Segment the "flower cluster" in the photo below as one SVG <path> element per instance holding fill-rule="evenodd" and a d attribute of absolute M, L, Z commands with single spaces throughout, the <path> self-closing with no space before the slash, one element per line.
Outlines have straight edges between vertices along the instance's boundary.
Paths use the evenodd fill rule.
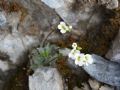
<path fill-rule="evenodd" d="M 71 51 L 68 56 L 70 56 L 68 57 L 74 60 L 75 60 L 75 64 L 80 66 L 87 65 L 88 67 L 88 65 L 93 63 L 93 60 L 90 54 L 85 54 L 80 52 L 81 48 L 76 45 L 78 44 L 74 43 L 73 42 L 72 47 L 73 49 Z"/>
<path fill-rule="evenodd" d="M 59 28 L 60 32 L 64 34 L 64 33 L 69 32 L 72 30 L 72 26 L 69 26 L 64 23 L 66 22 L 60 22 L 59 26 L 58 24 L 58 30 Z"/>

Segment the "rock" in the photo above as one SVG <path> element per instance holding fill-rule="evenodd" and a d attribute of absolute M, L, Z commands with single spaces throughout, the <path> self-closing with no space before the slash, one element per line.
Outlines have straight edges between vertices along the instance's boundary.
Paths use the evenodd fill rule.
<path fill-rule="evenodd" d="M 119 1 L 117 0 L 100 0 L 101 2 L 101 4 L 107 5 L 105 6 L 109 9 L 114 9 L 118 8 L 119 4 Z"/>
<path fill-rule="evenodd" d="M 119 13 L 117 17 L 116 16 L 117 14 L 112 10 L 105 8 L 101 0 L 64 0 L 42 0 L 43 4 L 44 3 L 56 11 L 56 12 L 64 21 L 66 23 L 73 26 L 73 30 L 72 31 L 68 36 L 67 38 L 63 37 L 65 38 L 61 40 L 60 36 L 59 35 L 59 40 L 56 36 L 57 40 L 54 40 L 53 43 L 57 42 L 57 44 L 70 47 L 70 44 L 76 41 L 77 41 L 83 49 L 82 53 L 83 52 L 95 53 L 101 55 L 105 55 L 109 49 L 111 41 L 113 40 L 117 33 L 119 28 L 119 23 L 118 21 L 119 17 Z M 112 4 L 112 1 L 114 2 L 114 0 L 112 0 L 111 2 Z M 72 32 L 72 36 L 71 34 Z M 99 2 L 96 2 L 97 1 Z M 64 41 L 66 42 L 63 42 Z"/>
<path fill-rule="evenodd" d="M 101 86 L 99 90 L 113 90 L 115 89 L 106 85 L 103 86 Z"/>
<path fill-rule="evenodd" d="M 5 25 L 6 21 L 6 18 L 3 12 L 0 11 L 0 26 L 1 26 Z"/>
<path fill-rule="evenodd" d="M 49 90 L 47 89 L 52 90 L 65 90 L 63 88 L 63 84 L 62 79 L 58 72 L 55 68 L 49 68 L 45 67 L 43 68 L 38 68 L 32 76 L 29 76 L 29 90 Z"/>
<path fill-rule="evenodd" d="M 46 34 L 45 32 L 57 27 L 58 26 L 56 26 L 59 21 L 59 18 L 55 12 L 51 9 L 39 1 L 35 1 L 27 0 L 26 1 L 22 0 L 15 0 L 17 1 L 11 0 L 12 1 L 5 2 L 6 7 L 8 7 L 8 11 L 6 17 L 7 23 L 6 27 L 2 29 L 3 33 L 0 36 L 1 37 L 0 46 L 0 51 L 7 53 L 10 57 L 11 62 L 18 65 L 19 64 L 24 62 L 23 58 L 24 59 L 25 58 L 24 56 L 28 49 L 29 49 L 33 47 L 38 45 L 39 44 L 39 40 L 43 40 L 43 36 Z M 41 33 L 45 33 L 44 34 L 41 39 L 41 36 L 40 38 Z M 0 4 L 5 4 L 1 2 L 0 2 Z M 3 16 L 1 12 L 0 15 L 2 15 Z M 20 60 L 17 59 L 21 58 L 20 59 Z M 6 33 L 7 31 L 7 35 Z"/>
<path fill-rule="evenodd" d="M 93 54 L 92 56 L 94 61 L 94 63 L 88 66 L 84 66 L 83 69 L 91 76 L 99 81 L 109 84 L 115 86 L 120 86 L 120 79 L 119 74 L 120 74 L 119 70 L 120 66 L 119 64 L 115 62 L 109 61 L 97 55 Z M 75 65 L 73 60 L 69 59 L 68 60 L 68 61 L 71 67 L 73 67 L 77 69 L 77 70 L 80 69 L 77 65 Z M 63 49 L 65 50 L 60 50 L 60 52 L 64 55 L 62 56 L 67 56 L 67 54 L 71 51 L 68 49 Z"/>
<path fill-rule="evenodd" d="M 72 89 L 75 90 L 82 90 L 76 86 Z"/>
<path fill-rule="evenodd" d="M 29 29 L 31 27 L 34 25 L 36 29 L 37 27 L 39 30 L 43 30 L 44 32 L 48 30 L 50 30 L 57 27 L 55 26 L 59 23 L 60 19 L 58 15 L 53 11 L 55 10 L 53 10 L 46 5 L 41 2 L 41 0 L 32 0 L 34 1 L 30 0 L 25 0 L 27 1 L 23 0 L 17 0 L 17 3 L 21 3 L 19 4 L 23 6 L 21 7 L 27 8 L 27 12 L 31 18 L 32 23 L 31 23 L 29 22 L 27 22 L 29 26 L 29 24 L 30 23 Z M 28 27 L 27 28 L 24 24 L 22 25 L 26 27 L 26 28 L 28 31 Z"/>
<path fill-rule="evenodd" d="M 43 2 L 47 5 L 52 8 L 56 8 L 57 9 L 63 7 L 61 6 L 65 7 L 66 5 L 66 3 L 69 4 L 67 3 L 71 1 L 69 0 L 68 1 L 68 2 L 64 2 L 64 0 L 42 0 L 42 2 Z M 71 0 L 72 2 L 74 1 L 72 0 Z"/>
<path fill-rule="evenodd" d="M 84 86 L 82 88 L 78 88 L 76 85 L 73 89 L 74 90 L 90 90 L 89 86 L 87 86 L 89 85 L 85 83 L 81 84 Z"/>
<path fill-rule="evenodd" d="M 83 83 L 82 85 L 84 86 L 80 89 L 83 90 L 90 90 L 90 88 L 87 83 Z"/>
<path fill-rule="evenodd" d="M 120 29 L 118 34 L 119 35 L 117 35 L 115 40 L 113 42 L 111 48 L 106 55 L 106 57 L 112 61 L 120 63 Z"/>
<path fill-rule="evenodd" d="M 9 55 L 10 59 L 11 62 L 16 65 L 20 65 L 25 62 L 24 60 L 25 56 L 24 55 L 27 50 L 31 47 L 36 45 L 40 42 L 39 41 L 36 37 L 26 36 L 25 37 L 20 34 L 17 33 L 13 35 L 9 34 L 2 40 L 0 42 L 0 51 L 7 53 Z M 14 36 L 15 35 L 17 36 Z"/>
<path fill-rule="evenodd" d="M 10 67 L 7 61 L 4 61 L 0 60 L 0 69 L 4 72 L 10 69 Z"/>
<path fill-rule="evenodd" d="M 93 63 L 93 64 L 86 66 L 83 67 L 86 72 L 91 76 L 97 80 L 108 84 L 114 86 L 120 86 L 120 75 L 119 77 L 120 73 L 120 69 L 119 71 L 120 67 L 120 64 L 110 61 L 107 60 L 97 55 L 94 55 L 93 53 L 92 57 L 94 62 Z"/>
<path fill-rule="evenodd" d="M 90 85 L 93 90 L 98 90 L 100 86 L 100 83 L 98 81 L 89 79 L 89 81 L 88 81 Z"/>
<path fill-rule="evenodd" d="M 84 30 L 89 29 L 89 28 L 99 24 L 101 23 L 102 19 L 103 12 L 102 11 L 101 13 L 101 8 L 98 8 L 99 6 L 99 4 L 102 5 L 100 4 L 104 4 L 108 5 L 105 7 L 112 9 L 117 8 L 118 6 L 118 0 L 102 0 L 98 1 L 101 2 L 101 3 L 97 4 L 96 4 L 97 2 L 93 1 L 89 0 L 91 1 L 80 0 L 74 1 L 76 0 L 42 0 L 42 2 L 43 2 L 50 7 L 54 9 L 55 9 L 55 10 L 61 17 L 65 22 L 73 26 L 73 27 L 78 29 L 79 26 L 79 30 Z M 97 8 L 96 5 L 98 5 L 98 6 Z M 97 13 L 96 10 L 96 8 L 97 9 Z M 102 13 L 102 15 L 100 14 Z"/>
<path fill-rule="evenodd" d="M 85 29 L 89 26 L 88 25 L 90 19 L 91 24 L 93 23 L 95 24 L 94 25 L 99 23 L 101 22 L 101 18 L 100 20 L 99 15 L 96 15 L 93 13 L 94 11 L 93 7 L 92 9 L 90 5 L 88 5 L 87 7 L 86 2 L 82 1 L 78 0 L 80 1 L 68 0 L 52 0 L 52 3 L 51 0 L 42 0 L 42 2 L 43 2 L 47 5 L 54 9 L 55 9 L 55 10 L 65 22 L 71 25 L 75 28 L 82 31 L 82 30 L 85 31 L 87 30 Z M 93 19 L 94 19 L 92 23 L 91 20 L 92 22 L 91 18 L 91 16 L 95 16 L 96 18 L 92 18 Z M 93 22 L 97 22 L 95 23 Z M 89 25 L 90 27 L 90 24 Z"/>
<path fill-rule="evenodd" d="M 56 28 L 59 21 L 60 20 L 58 15 L 50 8 L 44 4 L 40 1 L 34 0 L 19 0 L 13 1 L 15 0 L 6 1 L 2 0 L 1 2 L 0 0 L 0 9 L 1 9 L 5 12 L 0 12 L 0 51 L 1 53 L 2 52 L 9 56 L 9 58 L 1 57 L 2 56 L 0 52 L 0 83 L 0 87 L 4 86 L 3 88 L 7 86 L 7 82 L 9 85 L 9 79 L 14 78 L 11 76 L 15 75 L 18 68 L 20 66 L 28 60 L 28 56 L 27 54 L 30 49 L 39 45 L 41 40 L 43 40 L 43 39 L 46 34 L 46 32 L 48 32 L 52 29 Z M 41 35 L 42 33 L 42 37 Z M 2 27 L 3 26 L 5 27 Z M 6 59 L 3 59 L 4 58 Z M 5 83 L 2 83 L 3 82 Z"/>

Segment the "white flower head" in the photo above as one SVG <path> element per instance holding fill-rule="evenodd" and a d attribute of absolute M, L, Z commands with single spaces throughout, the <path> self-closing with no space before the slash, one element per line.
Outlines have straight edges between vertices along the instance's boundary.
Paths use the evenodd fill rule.
<path fill-rule="evenodd" d="M 84 66 L 84 65 L 88 66 L 88 65 L 93 63 L 93 60 L 91 55 L 89 54 L 80 53 L 81 47 L 79 47 L 78 48 L 77 43 L 73 43 L 72 45 L 73 49 L 71 51 L 68 56 L 70 56 L 68 57 L 74 60 L 75 60 L 75 64 L 80 66 Z"/>
<path fill-rule="evenodd" d="M 73 49 L 76 49 L 77 47 L 77 43 L 73 43 L 72 45 Z"/>
<path fill-rule="evenodd" d="M 70 29 L 72 29 L 72 26 L 69 26 Z"/>
<path fill-rule="evenodd" d="M 80 51 L 75 49 L 72 49 L 70 53 L 68 54 L 69 58 L 73 59 L 74 60 L 75 60 L 75 56 L 76 54 L 80 54 Z"/>
<path fill-rule="evenodd" d="M 67 25 L 65 23 L 61 21 L 59 25 L 58 24 L 58 29 L 61 29 L 59 30 L 63 29 L 64 25 L 65 26 Z"/>
<path fill-rule="evenodd" d="M 64 34 L 64 33 L 69 32 L 72 30 L 72 26 L 69 26 L 65 24 L 66 23 L 62 21 L 62 23 L 61 21 L 59 25 L 58 26 L 58 30 L 59 28 L 60 32 Z"/>
<path fill-rule="evenodd" d="M 90 54 L 86 54 L 86 56 L 85 54 L 86 60 L 88 64 L 92 64 L 93 63 L 93 59 L 91 55 Z"/>
<path fill-rule="evenodd" d="M 85 65 L 88 66 L 88 65 L 93 63 L 93 60 L 90 54 L 86 54 L 86 55 L 82 53 L 78 54 L 75 54 L 75 64 L 81 66 Z"/>
<path fill-rule="evenodd" d="M 75 57 L 75 64 L 81 66 L 85 65 L 84 64 L 83 60 L 81 59 L 84 59 L 84 55 L 82 54 L 76 54 Z"/>
<path fill-rule="evenodd" d="M 66 31 L 61 29 L 60 31 L 62 34 L 66 33 Z"/>

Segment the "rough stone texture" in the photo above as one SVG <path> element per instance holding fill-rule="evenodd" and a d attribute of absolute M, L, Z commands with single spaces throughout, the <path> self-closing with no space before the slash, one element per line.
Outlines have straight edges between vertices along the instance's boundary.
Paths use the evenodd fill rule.
<path fill-rule="evenodd" d="M 6 19 L 4 13 L 5 12 L 0 12 L 0 26 L 4 25 L 6 23 Z"/>
<path fill-rule="evenodd" d="M 101 55 L 105 55 L 107 52 L 110 46 L 111 41 L 113 40 L 117 33 L 119 28 L 119 21 L 118 21 L 120 18 L 118 13 L 118 15 L 115 13 L 119 11 L 115 11 L 106 9 L 102 3 L 103 3 L 101 0 L 98 0 L 100 2 L 96 2 L 97 0 L 88 0 L 90 1 L 84 0 L 42 0 L 45 4 L 54 9 L 58 14 L 66 23 L 71 25 L 73 26 L 73 30 L 72 34 L 66 35 L 63 40 L 63 38 L 59 38 L 62 36 L 57 37 L 54 36 L 55 39 L 51 41 L 54 43 L 58 42 L 57 43 L 58 45 L 67 46 L 71 45 L 71 43 L 76 42 L 78 42 L 81 47 L 83 48 L 83 52 L 95 53 Z M 114 0 L 108 2 L 113 3 L 114 3 Z M 105 3 L 107 3 L 107 0 L 104 2 Z M 64 41 L 66 42 L 63 42 Z"/>
<path fill-rule="evenodd" d="M 119 77 L 120 71 L 119 72 L 120 66 L 120 64 L 116 63 L 117 62 L 110 61 L 105 59 L 100 56 L 93 54 L 92 56 L 93 60 L 93 64 L 91 64 L 87 66 L 82 67 L 90 76 L 101 82 L 103 82 L 109 84 L 113 86 L 120 86 L 120 75 Z M 77 71 L 81 69 L 76 65 L 75 64 L 73 60 L 69 59 L 68 60 L 70 67 L 72 67 L 73 70 L 73 67 L 76 68 L 76 72 Z M 91 88 L 99 88 L 99 83 L 94 81 L 89 81 L 90 85 L 92 85 Z M 67 56 L 70 51 L 70 49 L 66 49 L 68 48 L 61 50 L 60 49 L 60 53 L 64 54 L 63 55 L 63 56 Z"/>
<path fill-rule="evenodd" d="M 102 21 L 102 17 L 101 17 L 103 13 L 102 11 L 101 13 L 101 8 L 99 8 L 99 4 L 105 4 L 108 6 L 106 7 L 111 7 L 111 9 L 114 8 L 114 4 L 116 9 L 118 6 L 118 0 L 101 0 L 98 2 L 94 1 L 96 0 L 91 1 L 91 0 L 90 1 L 80 0 L 42 0 L 42 2 L 43 2 L 50 7 L 54 9 L 55 9 L 55 10 L 60 16 L 63 20 L 69 24 L 74 26 L 74 27 L 78 29 L 79 26 L 79 30 L 84 31 L 87 29 L 89 29 L 89 28 L 97 25 L 101 23 Z M 98 5 L 97 7 L 95 6 Z M 113 8 L 112 6 L 113 4 Z M 100 2 L 102 3 L 99 3 Z"/>
<path fill-rule="evenodd" d="M 115 62 L 109 61 L 105 59 L 100 56 L 93 54 L 92 56 L 93 60 L 93 64 L 91 64 L 87 66 L 83 66 L 82 68 L 92 77 L 99 81 L 109 84 L 113 86 L 120 86 L 120 75 L 119 77 L 120 71 L 119 72 L 120 66 L 120 64 L 119 64 Z M 71 67 L 74 67 L 78 69 L 80 68 L 76 65 L 75 64 L 73 60 L 69 59 L 68 61 Z M 64 56 L 68 56 L 66 55 L 71 51 L 68 49 L 64 49 L 66 50 L 60 50 L 60 51 Z"/>
<path fill-rule="evenodd" d="M 81 89 L 75 86 L 73 89 L 74 90 L 81 90 Z"/>
<path fill-rule="evenodd" d="M 111 48 L 106 55 L 107 58 L 113 61 L 120 63 L 120 29 L 119 32 L 112 44 L 112 47 Z"/>
<path fill-rule="evenodd" d="M 44 67 L 46 68 L 41 68 L 37 69 L 33 75 L 31 76 L 29 76 L 29 90 L 49 90 L 47 89 L 52 90 L 65 90 L 63 88 L 63 84 L 62 79 L 58 72 L 55 68 L 50 68 Z"/>
<path fill-rule="evenodd" d="M 94 90 L 98 90 L 100 86 L 100 83 L 95 80 L 88 79 L 90 80 L 88 81 L 90 85 L 90 87 Z"/>
<path fill-rule="evenodd" d="M 51 0 L 53 1 L 49 0 L 42 0 L 43 2 L 52 8 L 55 9 L 55 10 L 60 16 L 64 21 L 78 29 L 78 27 L 80 31 L 85 31 L 89 26 L 93 26 L 91 25 L 90 24 L 91 24 L 94 23 L 94 25 L 99 23 L 100 21 L 101 23 L 101 20 L 99 16 L 99 13 L 95 13 L 94 15 L 95 10 L 94 12 L 94 8 L 93 7 L 92 9 L 93 3 L 91 7 L 89 2 L 89 4 L 87 7 L 86 2 L 77 0 L 78 1 L 70 0 Z M 94 18 L 91 16 L 95 16 L 95 18 Z M 92 18 L 92 22 L 91 19 L 91 17 Z M 90 21 L 90 23 L 89 25 L 89 23 Z"/>
<path fill-rule="evenodd" d="M 9 63 L 6 61 L 1 61 L 0 59 L 0 69 L 4 72 L 10 69 Z"/>
<path fill-rule="evenodd" d="M 106 85 L 102 86 L 101 87 L 99 90 L 114 90 L 114 88 L 112 88 Z"/>
<path fill-rule="evenodd" d="M 39 40 L 43 39 L 43 35 L 42 37 L 38 36 L 43 32 L 51 30 L 51 28 L 55 28 L 58 22 L 59 22 L 59 18 L 54 11 L 39 1 L 31 0 L 15 0 L 17 1 L 12 0 L 8 1 L 2 0 L 0 2 L 0 9 L 5 12 L 0 12 L 0 20 L 2 21 L 1 24 L 2 26 L 2 23 L 6 24 L 2 27 L 0 27 L 0 51 L 1 51 L 8 54 L 12 63 L 17 64 L 23 63 L 25 61 L 22 61 L 24 58 L 25 53 L 24 52 L 32 47 L 36 46 L 39 44 Z M 19 59 L 20 57 L 20 61 Z"/>
<path fill-rule="evenodd" d="M 105 6 L 109 9 L 114 9 L 118 8 L 119 4 L 118 6 L 119 2 L 118 0 L 100 0 L 98 1 L 102 3 L 101 4 L 107 5 Z"/>
<path fill-rule="evenodd" d="M 0 51 L 7 53 L 10 57 L 10 60 L 12 63 L 17 65 L 18 64 L 19 65 L 24 62 L 25 62 L 24 59 L 24 54 L 28 48 L 34 44 L 38 44 L 39 41 L 34 37 L 27 36 L 23 37 L 21 36 L 7 35 L 4 39 L 0 41 Z M 23 58 L 22 56 L 23 54 Z"/>
<path fill-rule="evenodd" d="M 46 31 L 47 30 L 51 30 L 51 28 L 55 28 L 56 26 L 59 22 L 59 18 L 55 12 L 53 12 L 55 11 L 49 8 L 49 7 L 42 3 L 41 2 L 40 0 L 35 1 L 37 0 L 19 0 L 16 2 L 19 2 L 22 6 L 23 4 L 24 8 L 27 8 L 27 11 L 30 16 L 31 16 L 32 20 L 31 27 L 33 25 L 38 26 L 38 29 Z M 29 26 L 29 23 L 28 24 Z"/>
<path fill-rule="evenodd" d="M 90 66 L 85 66 L 83 67 L 86 72 L 91 76 L 98 80 L 99 81 L 109 84 L 113 86 L 120 86 L 120 69 L 119 71 L 120 67 L 120 64 L 114 62 L 108 61 L 105 59 L 99 56 L 93 54 L 92 56 L 94 61 L 93 64 L 89 65 Z"/>
<path fill-rule="evenodd" d="M 4 87 L 2 87 L 8 83 L 9 85 L 9 79 L 16 73 L 17 67 L 22 65 L 22 64 L 28 60 L 27 57 L 27 51 L 34 47 L 35 47 L 40 44 L 40 42 L 44 37 L 40 35 L 44 32 L 49 31 L 54 28 L 55 28 L 59 21 L 59 18 L 55 12 L 51 9 L 39 1 L 38 2 L 34 0 L 10 0 L 8 1 L 4 0 L 0 0 L 0 40 L 0 52 L 5 53 L 6 56 L 7 54 L 9 58 L 3 57 L 4 56 L 0 54 L 0 90 L 3 90 Z"/>
<path fill-rule="evenodd" d="M 8 70 L 15 71 L 10 69 L 12 68 L 10 67 L 8 68 L 9 65 L 14 64 L 13 66 L 17 66 L 25 61 L 25 57 L 26 55 L 24 52 L 31 47 L 38 44 L 40 40 L 44 38 L 42 37 L 38 37 L 44 32 L 49 31 L 54 28 L 56 28 L 57 25 L 60 20 L 56 13 L 57 12 L 62 19 L 67 23 L 72 25 L 74 29 L 77 33 L 78 37 L 77 38 L 79 39 L 76 39 L 76 32 L 73 37 L 68 35 L 66 39 L 61 35 L 57 35 L 57 43 L 60 37 L 61 36 L 63 41 L 66 41 L 66 46 L 74 41 L 78 41 L 80 42 L 80 46 L 87 52 L 92 52 L 97 53 L 103 55 L 106 53 L 112 40 L 116 34 L 118 30 L 119 25 L 119 21 L 120 15 L 114 11 L 108 10 L 102 6 L 99 5 L 104 4 L 107 8 L 112 9 L 117 8 L 118 4 L 117 0 L 86 0 L 42 0 L 42 1 L 46 3 L 46 5 L 41 2 L 41 0 L 4 0 L 0 0 L 0 9 L 5 12 L 0 14 L 4 17 L 4 21 L 0 17 L 0 21 L 3 21 L 1 25 L 0 30 L 0 51 L 2 51 L 6 53 L 10 56 L 8 61 L 1 61 L 4 59 L 0 58 L 1 64 L 1 65 L 5 65 L 4 68 L 0 66 L 0 88 L 3 83 L 1 85 L 1 81 L 3 82 L 6 80 L 1 80 L 1 77 L 5 75 L 4 79 L 10 72 L 6 71 L 7 70 Z M 106 68 L 105 70 L 103 69 L 104 72 L 100 75 L 98 76 L 99 73 L 96 71 L 97 72 L 94 77 L 95 77 L 104 82 L 114 85 L 118 85 L 118 83 L 115 77 L 113 77 L 111 81 L 108 82 L 105 78 L 108 76 L 104 75 Z M 115 65 L 113 65 L 112 70 L 114 71 L 118 69 L 116 63 L 112 63 Z M 47 6 L 48 4 L 49 6 L 55 10 L 55 11 L 51 9 Z M 104 64 L 108 67 L 108 61 Z M 100 70 L 102 69 L 96 68 L 94 65 L 94 69 Z M 85 34 L 85 37 L 82 37 L 78 35 L 82 35 Z M 88 71 L 90 75 L 93 75 L 89 72 L 89 68 L 88 67 Z M 110 61 L 110 67 L 107 69 L 111 68 L 111 63 Z M 6 17 L 6 23 L 3 23 L 5 20 Z M 98 5 L 96 1 L 100 1 L 98 3 Z M 56 39 L 54 35 L 51 36 L 55 38 Z M 117 74 L 120 72 L 114 72 Z M 112 77 L 113 73 L 112 74 L 110 73 Z M 108 72 L 113 72 L 110 70 L 110 71 Z M 102 68 L 104 67 L 99 66 Z M 109 75 L 108 78 L 110 78 Z M 112 82 L 113 79 L 113 84 Z"/>
<path fill-rule="evenodd" d="M 7 26 L 11 27 L 11 33 L 9 33 L 5 34 L 5 33 L 0 34 L 0 37 L 2 37 L 4 38 L 1 38 L 0 43 L 0 51 L 8 54 L 10 58 L 10 60 L 13 64 L 18 65 L 26 61 L 22 61 L 24 60 L 24 52 L 30 48 L 38 44 L 39 43 L 39 39 L 35 36 L 31 36 L 27 35 L 24 36 L 23 34 L 18 31 L 18 25 L 20 21 L 20 13 L 15 12 L 10 14 L 7 16 L 7 25 L 5 26 L 9 25 Z"/>

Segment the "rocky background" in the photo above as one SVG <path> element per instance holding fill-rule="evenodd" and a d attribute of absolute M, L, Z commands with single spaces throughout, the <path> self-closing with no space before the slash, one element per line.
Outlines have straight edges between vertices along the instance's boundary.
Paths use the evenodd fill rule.
<path fill-rule="evenodd" d="M 0 90 L 119 90 L 120 82 L 120 52 L 120 33 L 119 29 L 120 23 L 120 15 L 119 0 L 0 0 Z M 76 42 L 83 48 L 81 52 L 92 54 L 96 64 L 88 67 L 83 67 L 82 69 L 73 65 L 67 63 L 68 68 L 64 70 L 71 70 L 72 74 L 65 79 L 65 77 L 63 81 L 63 76 L 58 72 L 62 69 L 50 68 L 47 67 L 38 69 L 29 77 L 30 71 L 27 70 L 28 66 L 25 64 L 29 62 L 28 54 L 31 49 L 39 46 L 42 41 L 51 30 L 56 30 L 51 36 L 47 39 L 50 43 L 58 45 L 59 47 L 63 47 L 70 48 L 72 43 Z M 63 35 L 56 29 L 60 21 L 63 21 L 68 24 L 73 26 L 73 31 L 67 34 Z M 76 80 L 80 79 L 84 78 L 85 83 L 82 83 L 83 88 L 78 84 Z M 64 83 L 69 81 L 75 82 L 69 85 Z M 70 81 L 69 77 L 71 78 Z"/>

